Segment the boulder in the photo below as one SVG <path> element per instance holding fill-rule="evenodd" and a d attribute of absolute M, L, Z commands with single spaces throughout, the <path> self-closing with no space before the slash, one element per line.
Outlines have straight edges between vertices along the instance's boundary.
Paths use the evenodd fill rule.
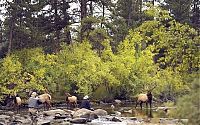
<path fill-rule="evenodd" d="M 72 114 L 73 118 L 89 118 L 91 113 L 92 113 L 92 111 L 84 108 L 80 109 L 79 109 Z"/>
<path fill-rule="evenodd" d="M 73 123 L 79 124 L 83 124 L 87 123 L 88 120 L 85 118 L 73 118 L 75 119 L 71 119 L 70 122 Z"/>
<path fill-rule="evenodd" d="M 107 111 L 106 111 L 102 109 L 97 109 L 92 112 L 98 116 L 104 116 L 108 115 Z"/>
<path fill-rule="evenodd" d="M 61 109 L 54 109 L 56 110 L 43 111 L 43 115 L 50 116 L 52 116 L 53 114 L 53 116 L 57 114 L 59 114 L 63 115 L 68 114 L 68 113 Z"/>

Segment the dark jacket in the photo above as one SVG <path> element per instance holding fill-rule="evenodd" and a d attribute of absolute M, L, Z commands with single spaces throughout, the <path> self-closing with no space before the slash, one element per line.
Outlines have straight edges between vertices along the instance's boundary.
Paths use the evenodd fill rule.
<path fill-rule="evenodd" d="M 91 109 L 91 105 L 89 101 L 90 100 L 85 99 L 83 100 L 82 101 L 80 109 L 81 108 L 85 108 L 90 110 Z"/>
<path fill-rule="evenodd" d="M 38 102 L 38 98 L 30 97 L 28 101 L 28 107 L 31 108 L 38 108 L 39 107 Z"/>

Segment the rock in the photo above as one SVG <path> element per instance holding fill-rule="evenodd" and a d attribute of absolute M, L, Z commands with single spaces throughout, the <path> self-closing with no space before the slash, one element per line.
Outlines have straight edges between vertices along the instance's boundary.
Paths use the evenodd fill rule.
<path fill-rule="evenodd" d="M 0 125 L 7 125 L 5 123 L 1 122 L 0 121 Z"/>
<path fill-rule="evenodd" d="M 133 113 L 133 110 L 131 108 L 130 110 L 126 110 L 123 112 L 128 113 Z"/>
<path fill-rule="evenodd" d="M 132 120 L 137 121 L 137 118 L 136 117 L 133 117 L 129 119 Z"/>
<path fill-rule="evenodd" d="M 72 114 L 73 116 L 73 118 L 81 118 L 79 117 L 83 118 L 87 118 L 85 117 L 89 118 L 91 113 L 92 113 L 92 111 L 84 108 L 80 109 L 76 111 Z"/>
<path fill-rule="evenodd" d="M 87 123 L 88 120 L 85 118 L 73 118 L 75 119 L 71 119 L 70 122 L 73 123 L 79 124 L 83 124 Z"/>
<path fill-rule="evenodd" d="M 6 115 L 13 116 L 14 114 L 14 112 L 10 111 L 6 112 L 3 113 Z"/>
<path fill-rule="evenodd" d="M 114 117 L 110 120 L 116 122 L 121 122 L 123 121 L 118 118 Z"/>
<path fill-rule="evenodd" d="M 52 121 L 48 120 L 44 120 L 42 119 L 41 121 L 41 119 L 37 121 L 37 125 L 50 125 L 50 122 Z"/>
<path fill-rule="evenodd" d="M 116 116 L 120 117 L 121 116 L 121 112 L 117 111 L 113 111 L 111 114 L 111 116 Z"/>
<path fill-rule="evenodd" d="M 54 118 L 55 119 L 62 119 L 69 118 L 71 116 L 67 115 L 56 114 Z"/>
<path fill-rule="evenodd" d="M 179 123 L 180 122 L 184 124 L 188 124 L 188 119 L 179 119 Z"/>
<path fill-rule="evenodd" d="M 66 109 L 63 109 L 66 113 L 71 114 L 73 114 L 75 111 L 70 110 Z"/>
<path fill-rule="evenodd" d="M 119 105 L 120 103 L 121 105 L 122 101 L 117 99 L 113 101 L 115 102 L 115 103 Z"/>
<path fill-rule="evenodd" d="M 47 116 L 56 115 L 56 114 L 60 114 L 64 115 L 65 114 L 69 114 L 63 110 L 59 109 L 54 109 L 56 110 L 43 111 L 43 114 Z"/>
<path fill-rule="evenodd" d="M 5 115 L 0 115 L 0 119 L 9 119 L 10 117 L 11 116 Z"/>
<path fill-rule="evenodd" d="M 102 109 L 97 109 L 92 112 L 98 116 L 104 116 L 108 115 L 107 111 L 106 111 Z"/>
<path fill-rule="evenodd" d="M 32 122 L 30 118 L 26 118 L 28 117 L 26 116 L 27 117 L 15 116 L 13 122 L 17 123 L 26 124 L 30 124 Z"/>
<path fill-rule="evenodd" d="M 178 123 L 178 119 L 168 118 L 160 118 L 159 121 L 159 123 L 166 124 L 177 124 Z"/>
<path fill-rule="evenodd" d="M 93 111 L 91 114 L 90 112 L 90 116 L 89 119 L 92 120 L 99 118 L 98 115 L 96 115 Z"/>

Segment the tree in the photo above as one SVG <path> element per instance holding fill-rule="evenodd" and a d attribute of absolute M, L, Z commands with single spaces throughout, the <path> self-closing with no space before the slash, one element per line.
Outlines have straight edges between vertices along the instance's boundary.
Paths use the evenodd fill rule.
<path fill-rule="evenodd" d="M 70 23 L 70 17 L 68 11 L 70 7 L 68 2 L 64 0 L 56 1 L 51 1 L 51 2 L 47 0 L 43 1 L 23 1 L 19 0 L 17 1 L 13 1 L 11 2 L 5 1 L 1 4 L 5 6 L 6 12 L 5 14 L 4 12 L 5 19 L 4 23 L 5 31 L 4 31 L 6 35 L 4 36 L 7 38 L 8 44 L 8 52 L 10 53 L 12 49 L 16 50 L 24 48 L 29 48 L 41 46 L 45 46 L 46 50 L 50 52 L 54 51 L 58 51 L 54 48 L 59 48 L 60 40 L 62 40 L 61 36 L 64 37 L 64 38 L 67 43 L 71 43 L 71 35 L 69 30 L 63 30 L 64 28 L 69 27 Z M 51 44 L 46 44 L 49 43 Z"/>
<path fill-rule="evenodd" d="M 192 2 L 192 0 L 164 0 L 165 4 L 166 2 L 166 7 L 174 17 L 177 21 L 182 23 L 185 22 L 189 23 L 190 21 L 190 13 Z"/>
<path fill-rule="evenodd" d="M 196 0 L 193 0 L 192 3 L 192 8 L 191 12 L 192 10 L 191 15 L 191 22 L 193 26 L 198 28 L 199 30 L 200 26 L 200 7 L 199 7 L 200 5 L 200 1 Z"/>

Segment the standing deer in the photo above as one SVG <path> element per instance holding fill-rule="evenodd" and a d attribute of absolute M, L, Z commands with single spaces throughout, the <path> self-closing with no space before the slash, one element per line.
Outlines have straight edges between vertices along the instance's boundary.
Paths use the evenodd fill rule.
<path fill-rule="evenodd" d="M 150 110 L 152 106 L 152 101 L 153 97 L 152 92 L 151 94 L 152 90 L 157 86 L 155 85 L 152 89 L 148 90 L 149 91 L 145 94 L 140 94 L 138 95 L 135 108 L 136 108 L 139 102 L 141 108 L 142 110 L 142 103 L 146 103 L 146 108 L 148 108 L 148 103 L 150 106 Z"/>
<path fill-rule="evenodd" d="M 66 102 L 68 107 L 70 108 L 72 104 L 75 109 L 77 106 L 77 97 L 75 96 L 70 95 L 72 94 L 66 93 L 65 92 L 66 98 Z"/>

